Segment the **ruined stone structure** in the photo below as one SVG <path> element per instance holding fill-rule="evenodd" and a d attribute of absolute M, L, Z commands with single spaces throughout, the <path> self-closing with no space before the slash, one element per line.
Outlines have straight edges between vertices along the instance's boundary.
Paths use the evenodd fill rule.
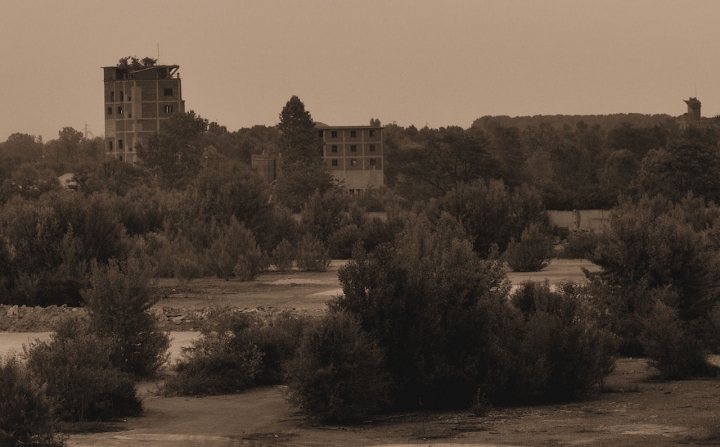
<path fill-rule="evenodd" d="M 151 136 L 159 130 L 161 121 L 169 118 L 173 113 L 184 112 L 184 101 L 182 100 L 181 83 L 177 65 L 160 65 L 146 66 L 138 64 L 128 64 L 108 67 L 104 67 L 105 136 L 108 159 L 116 159 L 133 163 L 137 161 L 137 146 L 146 146 Z"/>

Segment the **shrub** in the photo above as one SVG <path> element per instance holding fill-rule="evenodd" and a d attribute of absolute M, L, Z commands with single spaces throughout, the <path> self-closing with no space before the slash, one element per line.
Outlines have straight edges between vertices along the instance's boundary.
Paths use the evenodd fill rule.
<path fill-rule="evenodd" d="M 383 369 L 384 355 L 371 336 L 362 330 L 358 320 L 349 313 L 335 311 L 328 314 L 313 328 L 306 332 L 296 357 L 288 364 L 289 400 L 295 405 L 305 410 L 311 415 L 325 421 L 347 422 L 358 421 L 387 407 L 389 403 L 391 383 L 389 375 Z"/>
<path fill-rule="evenodd" d="M 355 244 L 363 239 L 363 233 L 357 225 L 353 224 L 349 224 L 339 229 L 331 234 L 328 240 L 329 247 L 332 258 L 339 259 L 348 259 L 351 257 L 354 244 Z"/>
<path fill-rule="evenodd" d="M 518 272 L 531 272 L 538 271 L 547 266 L 554 253 L 553 248 L 553 239 L 551 235 L 542 231 L 540 226 L 535 224 L 530 224 L 523 232 L 519 242 L 514 240 L 511 241 L 504 256 L 512 270 Z"/>
<path fill-rule="evenodd" d="M 53 410 L 50 401 L 45 394 L 44 388 L 33 379 L 16 357 L 10 357 L 4 360 L 0 358 L 0 446 L 61 447 L 65 445 L 64 438 L 55 434 Z"/>
<path fill-rule="evenodd" d="M 69 319 L 62 323 L 49 341 L 37 341 L 25 348 L 25 355 L 28 360 L 28 369 L 46 388 L 47 395 L 56 402 L 55 416 L 66 421 L 84 421 L 107 420 L 119 417 L 138 415 L 142 412 L 142 407 L 131 375 L 121 372 L 112 364 L 113 346 L 111 341 L 97 336 L 88 332 L 88 323 L 78 319 Z"/>
<path fill-rule="evenodd" d="M 272 264 L 280 271 L 287 271 L 292 269 L 295 258 L 295 251 L 292 246 L 292 245 L 287 239 L 283 239 L 271 253 Z"/>
<path fill-rule="evenodd" d="M 167 360 L 167 350 L 169 346 L 169 335 L 159 330 L 156 320 L 147 312 L 160 298 L 150 296 L 150 279 L 148 271 L 139 262 L 132 260 L 120 263 L 112 259 L 107 266 L 93 265 L 89 279 L 90 287 L 82 292 L 87 307 L 90 320 L 90 330 L 100 337 L 111 340 L 113 364 L 122 371 L 141 377 L 148 377 L 154 375 L 162 364 Z"/>
<path fill-rule="evenodd" d="M 511 328 L 506 297 L 509 286 L 504 282 L 506 278 L 500 264 L 479 260 L 463 227 L 448 214 L 443 214 L 436 228 L 423 216 L 410 220 L 393 245 L 381 245 L 369 254 L 357 249 L 351 261 L 340 269 L 339 274 L 344 294 L 333 303 L 333 307 L 353 314 L 386 352 L 386 367 L 398 387 L 394 390 L 393 399 L 400 408 L 415 408 L 421 400 L 426 408 L 460 408 L 468 406 L 477 392 L 491 399 L 503 387 L 510 362 L 508 348 Z"/>
<path fill-rule="evenodd" d="M 197 395 L 206 395 L 238 392 L 255 385 L 281 383 L 284 363 L 294 355 L 302 334 L 306 321 L 288 313 L 284 313 L 263 318 L 250 314 L 224 310 L 216 313 L 209 318 L 213 323 L 203 328 L 202 336 L 183 352 L 183 357 L 175 367 L 177 374 L 167 380 L 164 390 L 166 394 Z"/>
<path fill-rule="evenodd" d="M 300 270 L 307 271 L 326 271 L 331 263 L 331 259 L 328 250 L 321 241 L 310 235 L 306 234 L 299 243 L 297 251 L 297 265 Z"/>
<path fill-rule="evenodd" d="M 568 259 L 590 259 L 598 243 L 598 238 L 594 233 L 588 232 L 576 231 L 569 234 L 567 238 L 567 242 L 563 247 L 561 251 L 558 255 L 559 258 Z"/>
<path fill-rule="evenodd" d="M 708 317 L 708 341 L 713 353 L 718 354 L 720 353 L 720 303 L 718 303 L 710 313 Z"/>
<path fill-rule="evenodd" d="M 228 279 L 233 276 L 242 281 L 252 280 L 257 276 L 264 266 L 264 259 L 253 235 L 245 226 L 232 217 L 230 224 L 216 241 L 212 245 L 210 250 L 211 256 L 214 261 L 217 275 L 222 278 Z"/>
<path fill-rule="evenodd" d="M 666 379 L 680 379 L 711 374 L 715 370 L 707 363 L 702 343 L 693 336 L 687 323 L 680 320 L 677 311 L 659 301 L 644 322 L 644 329 L 641 339 L 646 355 L 650 358 L 649 365 L 658 369 L 662 377 Z"/>
<path fill-rule="evenodd" d="M 589 307 L 581 289 L 577 285 L 570 283 L 562 284 L 557 292 L 551 292 L 548 281 L 543 284 L 527 282 L 511 296 L 511 302 L 522 314 L 524 323 L 521 329 L 522 334 L 517 352 L 517 365 L 514 370 L 509 392 L 515 395 L 514 399 L 531 400 L 566 400 L 584 396 L 596 384 L 602 385 L 604 379 L 614 368 L 614 356 L 620 340 L 608 330 L 600 327 L 595 311 Z"/>

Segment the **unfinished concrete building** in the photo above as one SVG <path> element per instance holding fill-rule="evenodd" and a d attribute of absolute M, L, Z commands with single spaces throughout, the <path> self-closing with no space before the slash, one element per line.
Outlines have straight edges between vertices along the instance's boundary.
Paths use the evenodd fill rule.
<path fill-rule="evenodd" d="M 328 126 L 317 122 L 318 131 L 323 143 L 323 156 L 326 165 L 337 179 L 344 183 L 346 189 L 351 193 L 359 193 L 370 188 L 377 188 L 384 185 L 383 157 L 384 150 L 381 126 Z"/>
<path fill-rule="evenodd" d="M 179 65 L 157 65 L 147 66 L 135 63 L 104 67 L 105 135 L 107 158 L 134 163 L 138 161 L 136 151 L 139 146 L 146 146 L 150 138 L 159 130 L 161 121 L 169 119 L 174 113 L 184 112 L 184 101 L 182 100 L 181 81 L 178 71 Z"/>

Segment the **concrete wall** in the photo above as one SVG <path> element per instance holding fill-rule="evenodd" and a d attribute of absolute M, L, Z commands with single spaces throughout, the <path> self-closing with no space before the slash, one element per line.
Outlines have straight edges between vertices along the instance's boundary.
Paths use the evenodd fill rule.
<path fill-rule="evenodd" d="M 581 231 L 602 232 L 609 223 L 610 210 L 586 210 L 558 211 L 550 210 L 548 213 L 552 224 L 558 227 L 569 229 L 571 231 Z"/>

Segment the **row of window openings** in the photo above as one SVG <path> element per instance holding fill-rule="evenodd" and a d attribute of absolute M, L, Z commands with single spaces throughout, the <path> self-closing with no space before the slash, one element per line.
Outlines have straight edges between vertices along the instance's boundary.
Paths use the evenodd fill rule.
<path fill-rule="evenodd" d="M 338 132 L 336 131 L 330 131 L 331 135 L 331 138 L 338 138 Z M 350 131 L 350 138 L 357 138 L 357 131 Z M 375 131 L 373 130 L 369 130 L 369 137 L 374 137 L 375 135 Z M 321 130 L 319 132 L 319 136 L 323 138 L 323 132 L 325 131 Z"/>
<path fill-rule="evenodd" d="M 124 148 L 123 140 L 119 138 L 118 143 L 118 150 L 123 150 Z M 108 149 L 109 151 L 113 151 L 113 141 L 108 141 Z M 132 151 L 132 147 L 130 147 L 129 150 Z"/>
<path fill-rule="evenodd" d="M 164 113 L 172 113 L 174 109 L 173 105 L 165 105 L 164 108 Z M 119 106 L 118 108 L 117 106 L 117 113 L 118 115 L 122 115 L 124 111 L 123 107 Z M 112 115 L 113 111 L 113 107 L 108 107 L 107 110 L 108 115 Z M 129 113 L 129 117 L 131 118 L 133 114 Z"/>
<path fill-rule="evenodd" d="M 173 89 L 171 88 L 166 88 L 162 89 L 164 90 L 163 96 L 173 96 Z M 120 102 L 121 102 L 125 101 L 124 96 L 124 92 L 120 90 L 119 94 Z M 110 102 L 114 102 L 115 100 L 115 92 L 113 91 L 114 92 L 110 92 Z M 127 94 L 127 101 L 131 101 L 131 96 Z"/>
<path fill-rule="evenodd" d="M 369 161 L 369 165 L 372 166 L 376 166 L 376 159 L 374 158 L 370 158 Z M 353 166 L 357 166 L 358 162 L 355 158 L 350 160 L 350 165 Z M 331 165 L 334 166 L 338 166 L 338 160 L 336 159 L 332 159 L 331 161 Z"/>
<path fill-rule="evenodd" d="M 336 145 L 331 145 L 331 152 L 333 153 L 337 153 L 338 151 L 338 146 Z M 376 149 L 376 145 L 372 144 L 369 145 L 369 151 L 373 153 Z M 350 145 L 350 152 L 357 152 L 357 145 Z"/>

